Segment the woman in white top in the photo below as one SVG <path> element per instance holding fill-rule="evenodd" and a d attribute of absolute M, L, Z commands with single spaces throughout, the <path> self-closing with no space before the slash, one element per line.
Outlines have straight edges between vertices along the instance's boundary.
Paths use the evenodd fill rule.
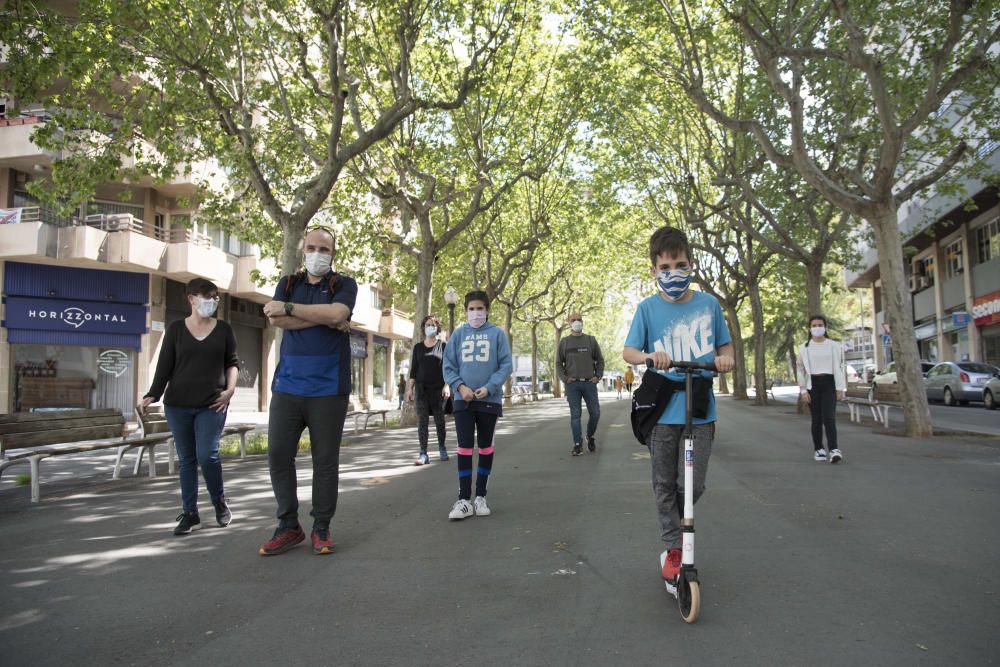
<path fill-rule="evenodd" d="M 812 437 L 814 448 L 814 460 L 838 463 L 842 460 L 842 453 L 838 445 L 835 418 L 837 401 L 844 399 L 846 388 L 846 374 L 842 348 L 839 343 L 826 337 L 827 320 L 823 315 L 817 315 L 810 318 L 810 339 L 800 346 L 798 360 L 798 377 L 801 398 L 810 405 L 812 420 Z M 825 429 L 828 449 L 824 448 L 822 436 Z"/>

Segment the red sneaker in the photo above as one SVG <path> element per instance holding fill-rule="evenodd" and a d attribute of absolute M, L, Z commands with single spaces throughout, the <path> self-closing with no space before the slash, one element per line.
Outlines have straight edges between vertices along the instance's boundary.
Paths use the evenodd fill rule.
<path fill-rule="evenodd" d="M 670 549 L 666 554 L 665 560 L 661 555 L 662 567 L 662 575 L 665 581 L 676 581 L 682 562 L 681 549 Z"/>
<path fill-rule="evenodd" d="M 325 554 L 329 554 L 334 552 L 334 545 L 328 528 L 314 528 L 311 534 L 311 538 L 314 554 L 318 555 Z"/>
<path fill-rule="evenodd" d="M 299 525 L 294 528 L 283 528 L 279 527 L 275 532 L 272 538 L 259 548 L 259 554 L 263 556 L 277 555 L 285 552 L 302 542 L 305 538 L 304 532 Z"/>

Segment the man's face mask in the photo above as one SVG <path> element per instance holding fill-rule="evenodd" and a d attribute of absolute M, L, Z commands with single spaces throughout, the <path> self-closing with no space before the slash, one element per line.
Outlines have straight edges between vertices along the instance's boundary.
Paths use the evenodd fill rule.
<path fill-rule="evenodd" d="M 582 321 L 578 320 L 574 320 L 571 324 L 571 330 L 575 333 L 581 333 L 583 329 L 583 325 Z"/>
<path fill-rule="evenodd" d="M 320 277 L 326 275 L 332 266 L 332 255 L 316 252 L 305 254 L 305 268 L 311 275 Z"/>

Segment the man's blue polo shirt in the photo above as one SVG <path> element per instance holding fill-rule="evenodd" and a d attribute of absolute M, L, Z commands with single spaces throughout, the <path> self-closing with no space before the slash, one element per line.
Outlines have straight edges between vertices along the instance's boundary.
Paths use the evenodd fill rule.
<path fill-rule="evenodd" d="M 299 330 L 287 330 L 283 333 L 280 354 L 280 360 L 272 381 L 272 390 L 293 395 L 310 397 L 348 395 L 351 391 L 351 356 L 349 334 L 326 326 L 319 325 Z M 344 304 L 353 312 L 357 295 L 357 282 L 348 276 L 340 275 L 335 286 L 332 300 L 329 291 L 329 276 L 314 284 L 303 278 L 295 285 L 289 299 L 285 292 L 288 276 L 283 276 L 277 286 L 274 297 L 276 301 L 288 301 L 298 304 L 324 304 L 337 303 Z"/>

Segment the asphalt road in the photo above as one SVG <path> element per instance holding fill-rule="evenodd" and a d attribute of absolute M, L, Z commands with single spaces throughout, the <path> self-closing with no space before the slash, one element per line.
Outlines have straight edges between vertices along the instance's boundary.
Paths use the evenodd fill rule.
<path fill-rule="evenodd" d="M 343 455 L 341 505 L 333 527 L 338 553 L 320 558 L 303 546 L 279 557 L 261 558 L 255 550 L 273 529 L 273 501 L 263 458 L 225 462 L 225 478 L 236 518 L 230 528 L 206 528 L 185 539 L 170 535 L 179 500 L 176 478 L 91 479 L 66 487 L 51 485 L 39 506 L 29 506 L 24 488 L 0 490 L 0 665 L 655 665 L 988 665 L 1000 661 L 1000 439 L 987 438 L 911 440 L 840 422 L 845 462 L 836 466 L 812 461 L 807 420 L 785 404 L 760 409 L 723 398 L 706 494 L 697 507 L 697 562 L 702 579 L 703 611 L 696 625 L 684 624 L 658 576 L 659 539 L 645 450 L 631 439 L 626 401 L 604 402 L 597 455 L 569 457 L 568 412 L 561 400 L 513 408 L 502 420 L 489 496 L 494 516 L 453 523 L 445 519 L 458 489 L 453 462 L 412 467 L 415 437 L 412 429 L 350 437 Z M 308 510 L 308 490 L 300 487 L 304 515 Z"/>

